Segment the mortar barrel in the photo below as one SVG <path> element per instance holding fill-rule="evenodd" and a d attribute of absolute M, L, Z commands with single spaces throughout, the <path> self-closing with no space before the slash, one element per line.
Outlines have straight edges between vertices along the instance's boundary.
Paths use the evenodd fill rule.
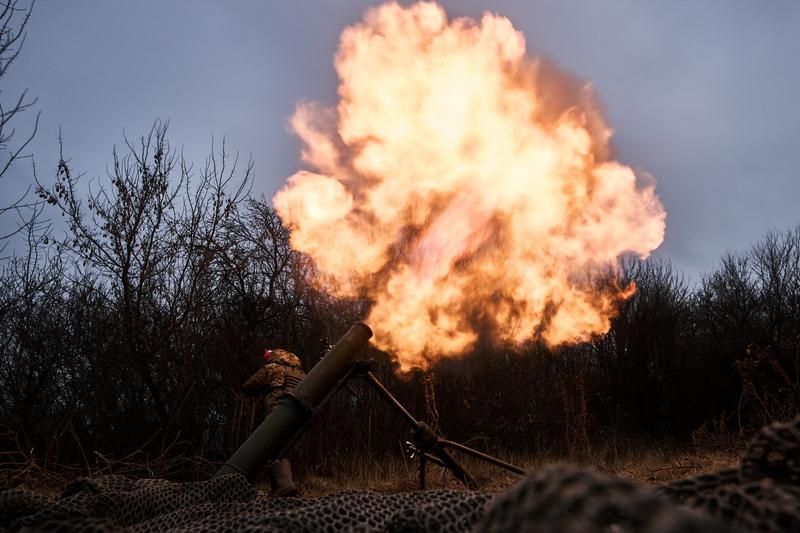
<path fill-rule="evenodd" d="M 353 362 L 360 349 L 365 347 L 373 332 L 366 324 L 356 323 L 344 335 L 311 370 L 289 395 L 282 397 L 279 403 L 225 464 L 216 472 L 215 477 L 237 472 L 242 474 L 252 481 L 259 469 L 269 461 L 279 459 L 280 452 L 305 429 L 305 423 L 313 414 L 319 404 L 339 381 Z"/>

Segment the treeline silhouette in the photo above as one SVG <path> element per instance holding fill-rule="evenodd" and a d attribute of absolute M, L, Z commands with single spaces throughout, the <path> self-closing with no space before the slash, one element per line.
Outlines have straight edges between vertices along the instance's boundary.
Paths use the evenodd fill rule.
<path fill-rule="evenodd" d="M 201 165 L 191 166 L 168 144 L 166 125 L 157 122 L 149 133 L 114 150 L 106 176 L 89 181 L 61 157 L 54 181 L 37 187 L 42 204 L 26 225 L 27 244 L 3 262 L 0 285 L 0 450 L 7 465 L 30 461 L 44 467 L 71 465 L 83 470 L 141 463 L 143 472 L 184 478 L 208 475 L 247 436 L 247 407 L 239 387 L 258 366 L 265 347 L 283 347 L 297 353 L 308 371 L 353 321 L 363 318 L 369 303 L 333 299 L 307 283 L 314 265 L 289 248 L 289 234 L 266 198 L 249 194 L 254 169 L 219 145 Z M 398 376 L 388 355 L 372 351 L 380 377 L 412 412 L 441 428 L 446 436 L 495 453 L 554 453 L 574 458 L 606 443 L 665 438 L 686 439 L 701 426 L 745 434 L 767 421 L 792 417 L 800 404 L 800 226 L 769 234 L 747 251 L 725 255 L 715 270 L 693 287 L 668 261 L 625 259 L 619 276 L 638 285 L 637 293 L 621 306 L 609 332 L 587 343 L 551 350 L 539 343 L 507 348 L 482 344 L 461 358 L 442 361 L 429 372 Z M 302 470 L 325 474 L 355 457 L 376 460 L 399 455 L 408 428 L 367 387 L 357 385 L 352 392 L 342 391 L 320 415 L 295 452 Z M 42 223 L 48 216 L 58 223 L 57 231 Z"/>

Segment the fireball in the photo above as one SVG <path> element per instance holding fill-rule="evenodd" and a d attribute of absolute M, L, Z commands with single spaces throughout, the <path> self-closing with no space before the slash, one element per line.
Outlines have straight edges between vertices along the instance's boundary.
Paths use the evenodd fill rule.
<path fill-rule="evenodd" d="M 521 343 L 538 338 L 551 345 L 583 341 L 608 330 L 617 304 L 635 290 L 608 281 L 623 253 L 645 257 L 663 242 L 666 214 L 650 180 L 642 180 L 632 168 L 611 158 L 611 134 L 589 84 L 582 84 L 526 51 L 525 38 L 506 17 L 487 13 L 478 21 L 467 18 L 450 19 L 436 3 L 420 3 L 406 7 L 391 2 L 367 11 L 362 21 L 343 30 L 335 58 L 339 99 L 335 109 L 301 102 L 291 120 L 291 127 L 304 143 L 301 158 L 305 168 L 292 176 L 274 198 L 275 209 L 292 230 L 291 246 L 313 258 L 321 279 L 333 280 L 330 289 L 343 298 L 366 294 L 373 303 L 368 321 L 375 331 L 375 343 L 395 357 L 402 370 L 426 366 L 437 359 L 465 353 L 483 336 L 499 343 Z"/>

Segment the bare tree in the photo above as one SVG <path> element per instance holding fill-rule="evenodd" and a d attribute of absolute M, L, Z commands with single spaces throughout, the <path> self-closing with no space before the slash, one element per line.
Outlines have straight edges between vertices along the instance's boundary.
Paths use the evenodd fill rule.
<path fill-rule="evenodd" d="M 18 7 L 18 0 L 4 0 L 0 6 L 0 78 L 6 77 L 9 69 L 19 56 L 26 37 L 26 30 L 32 11 L 33 3 L 27 7 Z M 8 152 L 0 163 L 0 176 L 3 176 L 10 166 L 21 154 L 31 141 L 35 135 L 38 124 L 38 114 L 35 120 L 33 130 L 19 144 L 13 146 L 13 139 L 15 135 L 15 130 L 10 123 L 16 116 L 33 106 L 37 100 L 28 98 L 27 91 L 23 92 L 8 104 L 0 103 L 0 150 Z"/>
<path fill-rule="evenodd" d="M 210 380 L 210 365 L 202 359 L 208 351 L 198 348 L 207 338 L 206 321 L 213 319 L 218 281 L 224 273 L 222 232 L 229 220 L 237 214 L 238 204 L 246 197 L 253 174 L 252 162 L 240 170 L 237 156 L 227 153 L 224 141 L 220 152 L 213 150 L 198 172 L 172 149 L 166 137 L 167 125 L 158 121 L 137 143 L 126 138 L 122 152 L 114 148 L 113 163 L 105 178 L 80 187 L 84 175 L 74 173 L 62 154 L 54 186 L 37 188 L 38 195 L 63 214 L 69 231 L 58 244 L 74 258 L 67 272 L 72 286 L 86 286 L 116 320 L 108 324 L 116 348 L 102 357 L 113 359 L 120 379 L 136 377 L 112 387 L 131 387 L 127 407 L 140 413 L 142 401 L 156 417 L 162 435 L 170 434 L 188 398 L 200 381 Z M 100 367 L 109 361 L 103 360 L 94 365 Z"/>
<path fill-rule="evenodd" d="M 9 101 L 0 100 L 0 178 L 4 177 L 15 161 L 25 156 L 24 152 L 33 139 L 38 128 L 39 114 L 36 115 L 30 132 L 19 139 L 14 124 L 16 118 L 36 104 L 37 98 L 29 98 L 26 90 Z M 0 0 L 0 79 L 4 79 L 19 56 L 26 37 L 26 29 L 32 12 L 33 2 L 26 7 L 19 7 L 19 0 Z M 22 195 L 8 203 L 0 204 L 0 215 L 10 212 L 17 212 L 23 220 L 17 229 L 0 236 L 0 250 L 5 249 L 8 239 L 13 235 L 24 230 L 32 214 L 23 215 L 21 209 L 32 206 L 25 203 L 30 187 Z"/>

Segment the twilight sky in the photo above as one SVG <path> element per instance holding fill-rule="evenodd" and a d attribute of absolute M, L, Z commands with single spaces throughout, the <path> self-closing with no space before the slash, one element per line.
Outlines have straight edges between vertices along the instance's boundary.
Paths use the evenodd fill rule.
<path fill-rule="evenodd" d="M 615 131 L 615 158 L 652 174 L 668 214 L 666 240 L 656 255 L 668 258 L 694 280 L 711 269 L 725 250 L 744 249 L 770 229 L 783 229 L 800 222 L 800 175 L 795 169 L 800 143 L 800 1 L 757 2 L 733 0 L 681 1 L 441 1 L 450 16 L 478 16 L 488 10 L 508 17 L 526 36 L 529 53 L 543 55 L 583 80 L 591 81 Z M 360 19 L 365 7 L 379 2 L 349 0 L 277 1 L 138 0 L 134 1 L 38 0 L 22 54 L 2 83 L 3 102 L 25 89 L 39 98 L 40 128 L 32 147 L 41 180 L 50 183 L 57 165 L 59 126 L 74 169 L 93 177 L 103 175 L 113 146 L 122 142 L 123 131 L 134 138 L 148 130 L 155 118 L 169 120 L 172 145 L 183 148 L 187 159 L 200 163 L 210 148 L 211 136 L 227 137 L 228 146 L 254 158 L 256 166 L 255 192 L 271 196 L 298 167 L 299 142 L 287 131 L 287 120 L 300 99 L 334 103 L 337 80 L 331 63 L 342 28 Z M 24 189 L 30 179 L 29 166 L 20 163 L 0 183 L 0 195 L 4 200 Z M 23 134 L 34 115 L 21 116 L 15 125 Z M 2 219 L 0 229 L 7 229 L 14 221 Z"/>

